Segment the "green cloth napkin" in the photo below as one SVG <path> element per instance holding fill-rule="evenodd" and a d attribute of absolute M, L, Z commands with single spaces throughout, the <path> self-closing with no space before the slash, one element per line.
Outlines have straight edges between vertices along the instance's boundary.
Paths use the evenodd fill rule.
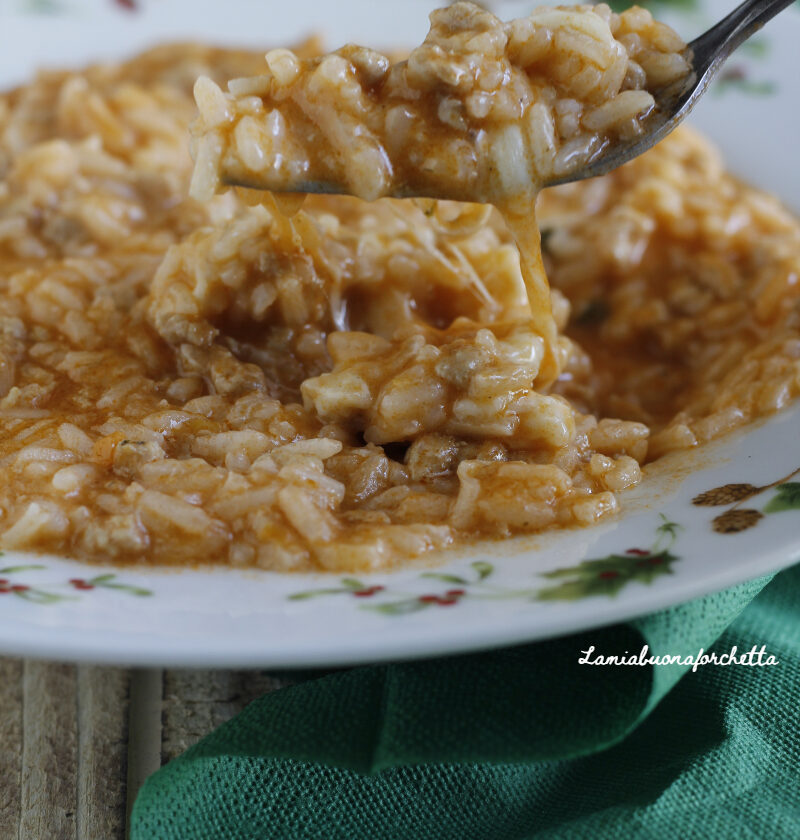
<path fill-rule="evenodd" d="M 132 818 L 132 840 L 252 840 L 308 838 L 362 840 L 514 840 L 518 838 L 779 838 L 800 837 L 800 789 L 798 785 L 800 681 L 800 569 L 798 565 L 771 580 L 767 577 L 632 622 L 541 643 L 449 659 L 358 668 L 303 682 L 263 697 L 147 780 L 137 799 Z M 696 655 L 701 647 L 723 654 L 736 644 L 740 654 L 762 644 L 780 663 L 768 667 L 728 666 L 598 666 L 578 665 L 581 652 L 593 644 L 602 655 L 638 653 L 645 643 L 653 654 Z"/>

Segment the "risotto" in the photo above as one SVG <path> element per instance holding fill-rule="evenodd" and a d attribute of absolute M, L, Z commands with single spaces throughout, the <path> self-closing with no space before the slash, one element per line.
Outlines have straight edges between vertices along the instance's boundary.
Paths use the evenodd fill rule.
<path fill-rule="evenodd" d="M 774 199 L 729 177 L 709 144 L 682 128 L 642 157 L 604 178 L 545 190 L 537 204 L 549 290 L 522 209 L 542 183 L 642 127 L 657 89 L 687 70 L 683 42 L 639 8 L 617 15 L 604 6 L 544 11 L 505 25 L 468 3 L 434 14 L 429 38 L 402 63 L 355 46 L 321 57 L 317 44 L 262 54 L 183 45 L 156 49 L 124 63 L 40 76 L 0 97 L 0 543 L 7 548 L 54 552 L 88 560 L 169 564 L 211 562 L 283 570 L 378 568 L 466 540 L 593 523 L 617 510 L 617 494 L 642 480 L 642 465 L 670 451 L 688 449 L 787 404 L 800 391 L 800 224 Z M 310 196 L 302 201 L 236 188 L 212 196 L 221 182 L 277 188 L 293 179 L 325 183 L 370 198 L 394 191 L 482 201 L 489 204 Z M 191 90 L 198 77 L 194 176 L 187 140 L 196 112 Z"/>

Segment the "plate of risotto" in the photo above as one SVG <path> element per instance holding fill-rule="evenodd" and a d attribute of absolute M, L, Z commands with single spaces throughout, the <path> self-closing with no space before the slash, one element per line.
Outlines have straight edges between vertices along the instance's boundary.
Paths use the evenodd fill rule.
<path fill-rule="evenodd" d="M 6 8 L 0 17 L 11 47 L 0 59 L 0 548 L 0 651 L 11 654 L 137 665 L 322 666 L 427 656 L 525 642 L 632 618 L 778 570 L 800 559 L 800 186 L 791 138 L 800 135 L 795 47 L 800 17 L 793 9 L 732 58 L 690 119 L 642 157 L 603 177 L 551 187 L 610 147 L 645 131 L 657 93 L 692 72 L 687 42 L 728 10 L 723 3 L 646 7 L 410 2 L 385 8 L 362 0 L 257 11 L 243 1 L 224 4 L 152 3 L 64 2 Z"/>

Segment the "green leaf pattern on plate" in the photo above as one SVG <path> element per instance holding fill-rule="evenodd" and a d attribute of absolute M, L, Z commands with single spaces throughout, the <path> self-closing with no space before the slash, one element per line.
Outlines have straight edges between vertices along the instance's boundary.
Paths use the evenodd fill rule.
<path fill-rule="evenodd" d="M 602 558 L 585 560 L 576 565 L 547 572 L 542 576 L 552 579 L 567 578 L 559 584 L 541 589 L 537 596 L 537 600 L 574 600 L 595 595 L 613 596 L 630 583 L 636 581 L 649 584 L 658 577 L 672 573 L 672 564 L 680 558 L 670 552 L 682 527 L 662 515 L 660 524 L 656 529 L 656 540 L 650 548 L 629 548 L 623 553 L 613 553 Z"/>
<path fill-rule="evenodd" d="M 765 513 L 774 513 L 791 510 L 800 510 L 800 482 L 787 482 L 778 485 L 776 488 L 777 492 L 763 509 Z"/>
<path fill-rule="evenodd" d="M 628 584 L 635 581 L 648 584 L 658 577 L 671 573 L 672 564 L 680 558 L 670 551 L 682 527 L 662 516 L 656 530 L 656 538 L 650 549 L 633 548 L 601 558 L 585 560 L 576 565 L 546 572 L 541 577 L 561 581 L 553 586 L 510 589 L 498 586 L 491 581 L 496 568 L 489 561 L 476 561 L 470 564 L 470 571 L 462 575 L 452 573 L 426 572 L 419 574 L 419 580 L 429 580 L 449 587 L 419 594 L 394 590 L 384 585 L 368 585 L 351 578 L 342 578 L 339 586 L 301 591 L 290 595 L 288 599 L 296 601 L 332 595 L 347 595 L 361 599 L 371 599 L 377 595 L 381 596 L 378 603 L 364 603 L 363 608 L 385 615 L 399 616 L 439 607 L 454 606 L 465 600 L 515 600 L 520 601 L 573 600 L 595 595 L 613 596 Z"/>
<path fill-rule="evenodd" d="M 102 589 L 116 590 L 132 596 L 141 597 L 152 596 L 152 590 L 119 581 L 117 573 L 104 573 L 87 579 L 73 578 L 62 584 L 44 587 L 31 585 L 30 578 L 26 576 L 24 580 L 15 577 L 21 574 L 41 571 L 49 568 L 44 564 L 9 565 L 0 569 L 0 595 L 8 594 L 20 599 L 42 605 L 50 605 L 62 602 L 79 600 L 78 592 Z"/>

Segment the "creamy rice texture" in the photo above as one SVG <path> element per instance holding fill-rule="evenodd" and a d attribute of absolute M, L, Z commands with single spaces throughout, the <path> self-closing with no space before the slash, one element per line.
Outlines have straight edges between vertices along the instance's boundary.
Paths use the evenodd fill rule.
<path fill-rule="evenodd" d="M 506 23 L 471 2 L 458 2 L 430 14 L 430 30 L 423 43 L 399 63 L 371 49 L 350 44 L 331 54 L 304 60 L 284 48 L 267 53 L 262 75 L 230 80 L 227 94 L 209 78 L 201 77 L 194 88 L 200 116 L 193 126 L 195 169 L 190 192 L 196 199 L 210 198 L 222 182 L 290 193 L 305 188 L 353 195 L 369 201 L 384 196 L 418 196 L 493 204 L 500 209 L 518 245 L 530 309 L 530 329 L 542 339 L 535 351 L 533 382 L 539 387 L 549 386 L 558 376 L 562 359 L 559 355 L 547 280 L 542 266 L 534 207 L 539 188 L 585 166 L 616 141 L 638 135 L 655 105 L 653 93 L 682 80 L 690 71 L 687 47 L 676 33 L 637 7 L 615 15 L 606 4 L 536 8 L 530 15 Z"/>
<path fill-rule="evenodd" d="M 285 48 L 270 51 L 261 75 L 230 80 L 226 94 L 211 79 L 201 78 L 194 89 L 201 116 L 194 128 L 197 166 L 192 186 L 194 197 L 209 198 L 220 181 L 279 190 L 305 181 L 369 200 L 388 195 L 411 195 L 499 204 L 522 198 L 524 211 L 538 186 L 576 170 L 617 139 L 638 135 L 654 104 L 653 93 L 683 78 L 690 70 L 686 46 L 675 32 L 638 7 L 615 15 L 606 4 L 536 8 L 530 15 L 506 23 L 471 2 L 459 2 L 431 14 L 429 35 L 404 61 L 394 63 L 377 51 L 351 45 L 324 56 L 303 60 Z"/>
<path fill-rule="evenodd" d="M 192 168 L 185 139 L 195 113 L 191 92 L 195 78 L 253 78 L 263 71 L 264 55 L 186 46 L 154 50 L 124 64 L 47 75 L 0 97 L 0 537 L 3 547 L 51 551 L 90 560 L 171 564 L 209 561 L 282 570 L 377 568 L 475 537 L 510 535 L 558 525 L 589 525 L 617 509 L 617 493 L 641 480 L 641 464 L 668 451 L 689 448 L 784 405 L 800 391 L 800 225 L 773 199 L 726 176 L 714 150 L 686 128 L 611 176 L 545 191 L 538 206 L 551 291 L 555 375 L 541 376 L 546 338 L 532 321 L 517 247 L 498 213 L 478 205 L 308 196 L 301 209 L 269 195 L 230 190 L 204 203 L 187 197 Z M 317 50 L 311 43 L 297 52 L 303 61 Z"/>

